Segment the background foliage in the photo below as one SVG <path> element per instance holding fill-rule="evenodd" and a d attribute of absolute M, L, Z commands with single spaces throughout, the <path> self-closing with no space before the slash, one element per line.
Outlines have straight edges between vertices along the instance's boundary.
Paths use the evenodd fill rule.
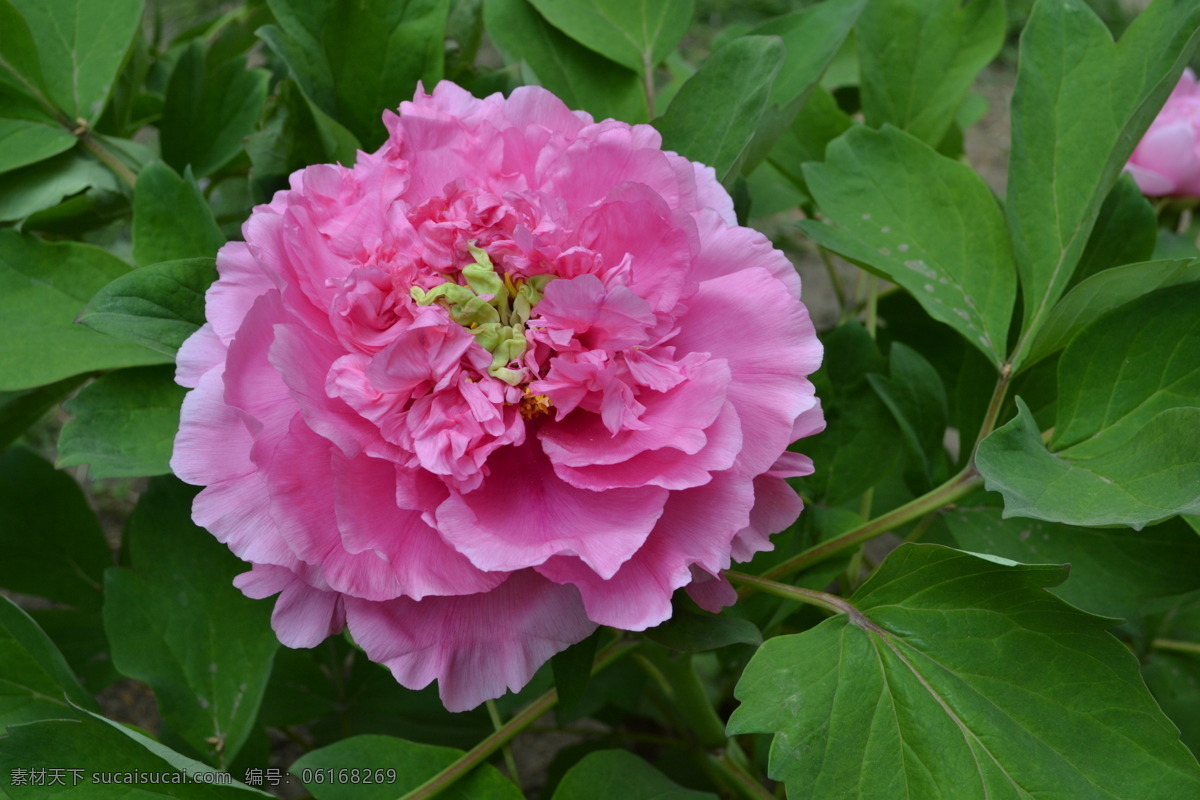
<path fill-rule="evenodd" d="M 1200 790 L 1200 250 L 1189 204 L 1147 200 L 1119 171 L 1197 47 L 1200 9 L 1192 0 L 1156 0 L 1139 15 L 1115 0 L 859 0 L 248 0 L 242 4 L 143 0 L 0 0 L 0 600 L 0 791 L 15 800 L 73 793 L 50 782 L 56 770 L 171 772 L 195 777 L 179 785 L 81 786 L 78 796 L 394 798 L 431 796 L 555 798 L 870 797 L 1181 798 Z M 379 113 L 445 77 L 480 95 L 537 82 L 593 115 L 654 124 L 668 148 L 713 166 L 735 199 L 741 221 L 759 226 L 805 263 L 806 298 L 827 322 L 825 366 L 815 378 L 830 425 L 803 445 L 818 471 L 796 485 L 809 509 L 774 549 L 730 574 L 744 598 L 716 617 L 679 598 L 674 619 L 642 635 L 605 631 L 557 656 L 525 690 L 465 715 L 445 713 L 432 690 L 407 692 L 341 637 L 306 652 L 280 648 L 269 626 L 269 603 L 246 600 L 229 582 L 243 565 L 188 518 L 192 491 L 168 474 L 183 390 L 172 382 L 175 350 L 200 325 L 217 249 L 298 168 L 376 148 L 385 136 Z M 978 75 L 1015 76 L 1008 173 L 983 180 L 964 154 L 965 133 L 987 110 Z M 238 781 L 218 787 L 198 782 L 216 769 Z"/>

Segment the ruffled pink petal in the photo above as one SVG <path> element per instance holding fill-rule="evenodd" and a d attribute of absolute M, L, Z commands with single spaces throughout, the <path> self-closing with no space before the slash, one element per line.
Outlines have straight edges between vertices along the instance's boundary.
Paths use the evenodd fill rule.
<path fill-rule="evenodd" d="M 738 599 L 738 593 L 723 575 L 715 575 L 693 565 L 692 570 L 692 580 L 686 587 L 687 594 L 703 609 L 712 613 L 719 613 L 723 608 L 733 605 Z"/>
<path fill-rule="evenodd" d="M 498 449 L 488 461 L 490 474 L 477 490 L 464 494 L 454 492 L 437 508 L 436 523 L 447 541 L 479 568 L 488 571 L 512 571 L 539 564 L 558 553 L 576 556 L 600 577 L 609 577 L 640 548 L 661 514 L 668 491 L 654 486 L 596 492 L 575 488 L 558 478 L 537 442 L 527 441 L 523 446 Z"/>
<path fill-rule="evenodd" d="M 271 513 L 268 489 L 263 475 L 258 472 L 212 484 L 199 493 L 193 503 L 192 518 L 195 524 L 208 530 L 220 541 L 228 546 L 234 554 L 246 561 L 295 569 L 300 567 L 299 560 L 280 534 Z"/>
<path fill-rule="evenodd" d="M 732 375 L 728 395 L 738 411 L 746 435 L 739 463 L 748 474 L 764 473 L 792 440 L 791 434 L 796 418 L 816 404 L 811 383 L 798 377 L 809 375 L 819 367 L 823 352 L 805 307 L 764 269 L 754 268 L 706 281 L 688 301 L 688 310 L 679 320 L 680 332 L 672 343 L 683 352 L 700 352 L 727 359 Z"/>
<path fill-rule="evenodd" d="M 208 485 L 250 474 L 256 469 L 249 457 L 254 441 L 245 424 L 244 414 L 226 404 L 224 397 L 223 370 L 216 368 L 205 373 L 194 389 L 185 396 L 181 410 L 179 431 L 175 439 L 170 465 L 174 474 L 182 480 L 193 485 Z"/>
<path fill-rule="evenodd" d="M 617 285 L 608 289 L 596 276 L 589 274 L 566 280 L 554 280 L 546 287 L 544 299 L 537 306 L 538 326 L 570 334 L 564 341 L 574 338 L 585 348 L 618 351 L 645 342 L 648 329 L 655 324 L 656 318 L 648 303 L 625 286 Z"/>
<path fill-rule="evenodd" d="M 481 571 L 446 543 L 437 530 L 425 523 L 421 509 L 435 508 L 448 494 L 443 484 L 418 470 L 397 469 L 393 463 L 362 456 L 348 460 L 335 457 L 335 505 L 342 546 L 352 555 L 367 554 L 376 556 L 392 566 L 403 595 L 418 600 L 430 595 L 463 595 L 489 591 L 501 583 L 506 576 L 502 573 Z M 415 511 L 397 505 L 398 471 L 405 485 L 399 490 Z"/>
<path fill-rule="evenodd" d="M 273 270 L 263 267 L 245 242 L 227 242 L 218 252 L 216 261 L 219 277 L 206 291 L 205 310 L 207 322 L 224 343 L 228 343 L 237 331 L 246 315 L 258 297 L 277 288 L 277 280 L 273 275 Z"/>
<path fill-rule="evenodd" d="M 693 564 L 715 575 L 730 565 L 729 546 L 734 536 L 747 525 L 754 498 L 748 481 L 728 473 L 720 473 L 707 485 L 671 493 L 658 524 L 643 546 L 609 579 L 603 579 L 576 558 L 558 556 L 537 567 L 539 573 L 556 582 L 572 584 L 579 589 L 589 618 L 603 625 L 637 631 L 660 624 L 672 615 L 671 599 L 673 592 L 691 581 Z"/>
<path fill-rule="evenodd" d="M 490 592 L 459 597 L 427 598 L 419 603 L 405 598 L 379 604 L 354 598 L 346 599 L 346 615 L 352 635 L 372 660 L 387 665 L 398 682 L 411 689 L 421 689 L 436 679 L 443 704 L 450 711 L 466 711 L 509 690 L 521 689 L 548 658 L 590 635 L 596 626 L 584 613 L 578 592 L 572 587 L 556 585 L 527 570 L 512 574 L 505 582 Z"/>
<path fill-rule="evenodd" d="M 540 437 L 546 453 L 555 464 L 570 467 L 622 463 L 642 452 L 669 447 L 683 454 L 694 455 L 709 443 L 704 431 L 714 422 L 724 406 L 726 397 L 732 391 L 729 365 L 721 359 L 705 360 L 701 355 L 686 360 L 684 370 L 687 379 L 666 393 L 643 392 L 637 397 L 646 407 L 640 418 L 643 424 L 640 429 L 622 431 L 612 436 L 601 419 L 594 415 L 576 414 L 540 431 Z"/>
<path fill-rule="evenodd" d="M 234 585 L 250 598 L 260 599 L 279 593 L 271 618 L 272 626 L 281 643 L 292 648 L 313 648 L 331 635 L 338 633 L 345 627 L 345 613 L 341 597 L 337 593 L 316 589 L 305 583 L 289 570 L 267 565 L 255 565 L 253 570 L 235 577 Z"/>
<path fill-rule="evenodd" d="M 801 283 L 795 267 L 783 253 L 774 247 L 765 235 L 754 229 L 734 226 L 716 212 L 706 211 L 698 214 L 698 228 L 700 239 L 700 250 L 692 266 L 692 277 L 698 281 L 705 281 L 755 268 L 765 269 L 783 285 L 788 293 L 800 297 Z"/>
<path fill-rule="evenodd" d="M 733 405 L 727 403 L 712 424 L 704 432 L 706 443 L 697 453 L 690 455 L 671 447 L 640 452 L 617 464 L 587 465 L 575 468 L 555 463 L 554 468 L 559 477 L 576 487 L 598 490 L 652 485 L 675 491 L 705 484 L 711 480 L 712 473 L 732 468 L 742 445 L 742 429 Z"/>
<path fill-rule="evenodd" d="M 216 367 L 223 365 L 227 355 L 227 347 L 216 334 L 210 323 L 206 323 L 186 340 L 182 344 L 177 354 L 175 380 L 179 385 L 191 388 L 195 388 L 203 374 Z"/>

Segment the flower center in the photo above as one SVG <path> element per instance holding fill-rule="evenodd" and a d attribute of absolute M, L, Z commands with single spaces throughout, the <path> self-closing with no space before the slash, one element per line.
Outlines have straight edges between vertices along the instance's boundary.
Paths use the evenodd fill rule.
<path fill-rule="evenodd" d="M 466 286 L 449 280 L 426 291 L 414 286 L 409 292 L 418 305 L 427 306 L 436 302 L 447 310 L 452 320 L 469 329 L 477 342 L 494 357 L 487 371 L 492 376 L 513 386 L 519 385 L 525 378 L 525 372 L 507 366 L 522 357 L 527 349 L 525 329 L 533 308 L 542 299 L 545 286 L 554 276 L 547 274 L 513 280 L 510 274 L 498 275 L 488 253 L 471 243 L 467 246 L 475 261 L 461 270 Z"/>

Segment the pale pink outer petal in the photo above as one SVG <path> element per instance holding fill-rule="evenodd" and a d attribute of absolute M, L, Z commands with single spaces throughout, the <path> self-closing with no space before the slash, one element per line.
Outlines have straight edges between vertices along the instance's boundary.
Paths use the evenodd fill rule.
<path fill-rule="evenodd" d="M 206 293 L 205 304 L 206 318 L 214 331 L 226 344 L 231 340 L 255 301 L 259 296 L 277 288 L 276 279 L 272 277 L 273 270 L 265 269 L 254 256 L 246 242 L 228 242 L 217 253 L 218 280 L 211 285 Z M 246 227 L 247 233 L 252 225 L 248 222 Z"/>
<path fill-rule="evenodd" d="M 504 583 L 489 593 L 456 597 L 433 597 L 417 602 L 404 598 L 385 602 L 372 602 L 348 597 L 345 602 L 348 623 L 355 640 L 372 660 L 387 665 L 398 682 L 411 689 L 420 689 L 438 679 L 440 696 L 447 710 L 463 711 L 525 685 L 541 665 L 552 656 L 590 635 L 597 625 L 586 617 L 575 587 L 557 585 L 526 569 L 512 574 Z"/>
<path fill-rule="evenodd" d="M 223 365 L 227 356 L 227 347 L 216 334 L 210 323 L 206 323 L 183 342 L 177 354 L 175 379 L 178 384 L 190 388 L 195 388 L 202 376 L 211 369 Z"/>
<path fill-rule="evenodd" d="M 180 428 L 175 440 L 170 466 L 175 475 L 187 483 L 206 486 L 253 473 L 257 469 L 249 457 L 254 440 L 245 424 L 244 414 L 226 404 L 224 397 L 223 371 L 217 367 L 203 374 L 195 388 L 186 395 L 182 403 Z"/>
<path fill-rule="evenodd" d="M 272 614 L 272 626 L 281 642 L 290 648 L 311 648 L 319 644 L 329 636 L 340 632 L 345 626 L 345 613 L 341 597 L 337 593 L 313 588 L 300 579 L 290 570 L 268 565 L 255 565 L 251 571 L 237 576 L 232 583 L 249 597 L 259 600 L 280 592 Z"/>
<path fill-rule="evenodd" d="M 692 580 L 685 588 L 689 596 L 703 609 L 712 613 L 719 613 L 723 608 L 733 605 L 738 599 L 737 591 L 723 575 L 715 575 L 694 565 L 691 570 L 692 574 Z"/>
<path fill-rule="evenodd" d="M 446 540 L 480 569 L 491 571 L 511 571 L 537 565 L 558 554 L 577 556 L 600 576 L 609 577 L 640 548 L 663 511 L 668 491 L 654 486 L 596 492 L 575 488 L 558 478 L 537 442 L 528 439 L 524 445 L 501 448 L 489 458 L 490 474 L 477 490 L 464 494 L 455 491 L 437 508 L 436 521 Z"/>

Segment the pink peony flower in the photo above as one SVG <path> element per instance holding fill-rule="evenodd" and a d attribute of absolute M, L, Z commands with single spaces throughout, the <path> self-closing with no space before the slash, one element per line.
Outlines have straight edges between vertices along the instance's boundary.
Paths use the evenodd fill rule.
<path fill-rule="evenodd" d="M 1131 174 L 1144 194 L 1150 196 L 1200 196 L 1200 85 L 1191 69 L 1187 69 L 1123 169 Z"/>
<path fill-rule="evenodd" d="M 448 82 L 383 116 L 391 137 L 375 154 L 360 153 L 355 166 L 317 165 L 292 174 L 291 187 L 256 209 L 243 228 L 245 242 L 227 243 L 218 256 L 219 279 L 207 293 L 207 323 L 180 349 L 177 380 L 189 388 L 171 466 L 183 480 L 206 487 L 195 500 L 193 518 L 253 567 L 234 582 L 250 598 L 278 594 L 272 623 L 284 645 L 309 648 L 347 625 L 357 643 L 408 688 L 422 688 L 437 678 L 445 707 L 462 711 L 525 684 L 544 661 L 602 625 L 639 631 L 670 618 L 672 592 L 684 585 L 700 605 L 715 611 L 735 598 L 720 571 L 771 546 L 767 537 L 794 522 L 802 504 L 783 479 L 812 472 L 810 460 L 785 448 L 824 426 L 809 376 L 822 357 L 792 266 L 760 233 L 735 225 L 731 200 L 709 169 L 662 150 L 656 130 L 572 112 L 548 91 L 530 86 L 480 100 Z"/>

